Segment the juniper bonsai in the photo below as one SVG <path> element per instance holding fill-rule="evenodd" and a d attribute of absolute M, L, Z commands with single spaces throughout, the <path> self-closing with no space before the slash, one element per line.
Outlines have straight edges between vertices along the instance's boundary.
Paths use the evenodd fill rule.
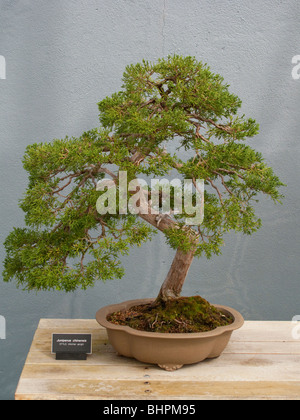
<path fill-rule="evenodd" d="M 158 294 L 160 301 L 179 296 L 193 258 L 203 256 L 209 257 L 220 253 L 225 232 L 236 231 L 250 235 L 261 226 L 261 221 L 255 214 L 253 206 L 261 192 L 276 202 L 280 202 L 279 187 L 283 185 L 270 167 L 266 165 L 261 154 L 245 143 L 259 131 L 255 120 L 239 114 L 241 100 L 229 91 L 229 87 L 220 75 L 212 73 L 209 67 L 192 57 L 183 57 L 175 55 L 154 63 L 146 62 L 128 66 L 124 72 L 122 90 L 99 102 L 100 127 L 83 133 L 79 138 L 68 137 L 47 143 L 32 144 L 27 147 L 23 162 L 25 170 L 29 172 L 29 186 L 19 205 L 25 213 L 26 228 L 14 228 L 5 241 L 7 254 L 4 265 L 4 281 L 14 279 L 25 289 L 73 291 L 78 288 L 86 289 L 99 279 L 121 278 L 124 274 L 120 259 L 131 247 L 150 240 L 155 232 L 162 231 L 169 245 L 176 250 L 175 258 Z M 98 181 L 109 178 L 119 192 L 119 172 L 126 172 L 128 181 L 142 177 L 167 177 L 175 174 L 182 179 L 190 179 L 196 187 L 196 180 L 203 179 L 205 186 L 204 198 L 205 206 L 204 219 L 200 225 L 191 226 L 185 223 L 187 213 L 158 215 L 152 210 L 151 190 L 142 204 L 149 209 L 135 214 L 119 211 L 120 203 L 118 193 L 115 214 L 100 214 L 95 204 L 103 192 L 97 190 Z"/>

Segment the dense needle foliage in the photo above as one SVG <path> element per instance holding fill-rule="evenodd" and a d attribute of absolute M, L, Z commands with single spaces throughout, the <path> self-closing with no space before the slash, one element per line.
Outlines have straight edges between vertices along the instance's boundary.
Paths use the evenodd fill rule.
<path fill-rule="evenodd" d="M 29 185 L 19 205 L 25 213 L 26 228 L 14 228 L 5 241 L 7 256 L 5 262 L 4 281 L 14 279 L 25 289 L 52 289 L 70 291 L 91 286 L 95 281 L 122 277 L 124 273 L 119 257 L 128 253 L 130 248 L 149 240 L 157 229 L 162 230 L 170 246 L 186 252 L 193 248 L 195 256 L 219 254 L 225 232 L 232 230 L 250 234 L 260 228 L 261 222 L 255 214 L 253 206 L 259 193 L 267 194 L 274 202 L 280 201 L 281 196 L 278 189 L 282 184 L 271 168 L 266 165 L 261 154 L 245 143 L 258 132 L 258 124 L 252 119 L 240 114 L 241 100 L 231 92 L 220 75 L 212 73 L 208 66 L 191 57 L 183 57 L 175 55 L 154 63 L 146 62 L 128 66 L 123 76 L 122 90 L 101 101 L 99 105 L 101 127 L 84 133 L 78 138 L 57 139 L 49 143 L 32 144 L 27 147 L 23 163 L 29 175 Z M 203 224 L 193 227 L 184 225 L 186 214 L 164 215 L 167 224 L 155 224 L 155 219 L 132 214 L 100 215 L 96 209 L 96 201 L 101 193 L 96 190 L 97 182 L 105 177 L 112 179 L 118 188 L 118 171 L 128 171 L 128 180 L 144 176 L 159 177 L 177 176 L 183 179 L 205 179 L 205 210 Z"/>

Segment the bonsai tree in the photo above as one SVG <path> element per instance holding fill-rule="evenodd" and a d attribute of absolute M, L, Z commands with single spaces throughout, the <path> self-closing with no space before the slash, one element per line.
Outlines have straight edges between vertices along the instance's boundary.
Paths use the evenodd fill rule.
<path fill-rule="evenodd" d="M 166 301 L 180 296 L 181 290 L 194 257 L 210 256 L 220 253 L 224 234 L 232 230 L 250 235 L 261 226 L 261 221 L 255 214 L 253 205 L 261 192 L 276 202 L 280 202 L 279 187 L 283 185 L 270 167 L 266 165 L 261 154 L 245 143 L 258 133 L 258 124 L 252 119 L 238 113 L 242 101 L 230 91 L 220 75 L 212 73 L 209 67 L 193 58 L 174 55 L 155 63 L 145 62 L 128 66 L 124 72 L 122 90 L 101 101 L 99 105 L 101 127 L 85 132 L 77 138 L 56 139 L 50 143 L 28 145 L 23 161 L 25 170 L 29 172 L 29 186 L 19 205 L 25 213 L 26 227 L 13 229 L 5 241 L 7 253 L 4 265 L 4 281 L 14 279 L 25 289 L 73 291 L 78 288 L 86 289 L 99 279 L 120 278 L 125 275 L 119 259 L 133 246 L 138 246 L 151 239 L 155 232 L 162 231 L 169 245 L 176 250 L 174 259 L 159 292 L 157 301 Z M 180 213 L 172 212 L 158 214 L 153 208 L 154 190 L 143 191 L 139 186 L 128 194 L 128 200 L 140 190 L 138 212 L 125 211 L 120 192 L 120 173 L 126 173 L 127 183 L 140 177 L 166 177 L 175 175 L 183 180 L 188 179 L 197 187 L 197 180 L 204 180 L 205 190 L 204 195 L 205 211 L 202 223 L 194 226 L 186 223 L 187 214 L 184 210 Z M 115 212 L 99 212 L 96 201 L 108 192 L 110 182 L 117 192 Z M 171 187 L 171 203 L 175 201 L 175 191 Z M 99 182 L 105 179 L 106 188 L 99 188 Z M 194 200 L 198 188 L 193 189 Z M 107 194 L 103 202 L 110 200 Z"/>

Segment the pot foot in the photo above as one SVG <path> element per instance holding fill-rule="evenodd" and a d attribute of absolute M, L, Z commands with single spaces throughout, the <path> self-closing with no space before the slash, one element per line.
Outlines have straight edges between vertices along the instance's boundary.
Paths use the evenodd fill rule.
<path fill-rule="evenodd" d="M 181 368 L 183 366 L 182 364 L 180 365 L 164 364 L 158 364 L 159 367 L 167 371 L 174 371 Z"/>

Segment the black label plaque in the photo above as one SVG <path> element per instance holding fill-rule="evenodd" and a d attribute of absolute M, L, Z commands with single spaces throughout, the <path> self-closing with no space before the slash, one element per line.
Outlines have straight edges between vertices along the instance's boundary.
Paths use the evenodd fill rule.
<path fill-rule="evenodd" d="M 65 333 L 61 334 L 52 334 L 52 353 L 56 353 L 56 360 L 85 360 L 87 354 L 92 354 L 92 343 L 91 334 L 72 334 Z"/>

